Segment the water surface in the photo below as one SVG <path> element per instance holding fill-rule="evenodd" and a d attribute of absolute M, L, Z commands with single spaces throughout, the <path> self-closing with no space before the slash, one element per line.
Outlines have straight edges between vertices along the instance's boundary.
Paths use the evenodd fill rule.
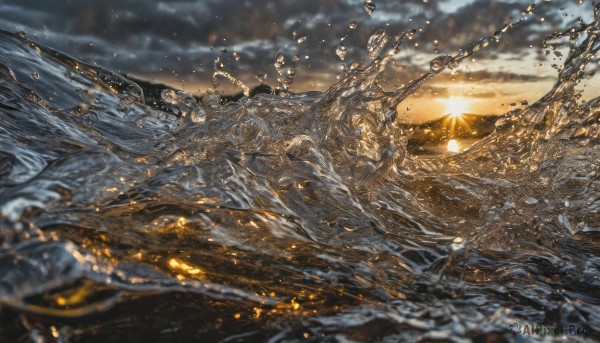
<path fill-rule="evenodd" d="M 595 19 L 552 35 L 546 43 L 566 45 L 565 65 L 558 67 L 555 83 L 542 98 L 500 116 L 489 134 L 461 153 L 417 156 L 408 152 L 409 131 L 397 122 L 397 110 L 405 99 L 502 38 L 504 31 L 518 30 L 523 21 L 517 18 L 453 54 L 432 59 L 429 71 L 403 86 L 385 90 L 377 82 L 406 44 L 413 44 L 418 30 L 407 29 L 372 38 L 369 61 L 348 71 L 326 91 L 291 92 L 282 71 L 276 94 L 263 93 L 230 101 L 213 92 L 195 96 L 169 87 L 162 90 L 158 99 L 146 83 L 137 83 L 119 73 L 78 60 L 29 39 L 24 33 L 0 32 L 0 339 L 5 341 L 68 342 L 143 340 L 176 341 L 327 341 L 331 342 L 414 341 L 595 341 L 600 333 L 600 178 L 600 107 L 596 97 L 583 102 L 579 84 L 587 77 L 600 49 L 600 7 L 594 4 Z M 525 335 L 525 326 L 581 328 L 577 335 Z M 234 77 L 216 64 L 215 77 Z"/>

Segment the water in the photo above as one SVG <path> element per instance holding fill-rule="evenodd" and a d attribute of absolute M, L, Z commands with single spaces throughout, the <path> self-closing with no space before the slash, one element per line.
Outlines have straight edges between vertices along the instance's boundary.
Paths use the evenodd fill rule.
<path fill-rule="evenodd" d="M 600 334 L 600 177 L 600 103 L 597 98 L 583 103 L 577 85 L 600 46 L 599 5 L 594 21 L 550 36 L 548 45 L 567 36 L 572 47 L 554 85 L 543 98 L 496 120 L 494 132 L 461 153 L 419 157 L 407 153 L 407 133 L 397 125 L 395 108 L 424 84 L 489 45 L 489 41 L 520 25 L 517 20 L 454 55 L 435 58 L 428 73 L 395 91 L 384 91 L 375 84 L 389 62 L 416 33 L 408 29 L 395 38 L 376 31 L 367 48 L 373 60 L 364 67 L 356 66 L 326 92 L 290 93 L 295 73 L 289 56 L 276 55 L 277 95 L 261 94 L 226 102 L 213 92 L 196 99 L 183 91 L 163 89 L 159 99 L 150 99 L 150 89 L 109 70 L 86 64 L 30 40 L 21 34 L 0 32 L 0 288 L 2 341 L 70 342 L 131 340 L 188 341 L 322 341 L 339 342 L 362 341 L 595 341 Z M 216 63 L 214 78 L 225 77 L 250 95 L 249 89 Z M 525 335 L 532 324 L 540 330 L 565 327 L 563 335 Z"/>

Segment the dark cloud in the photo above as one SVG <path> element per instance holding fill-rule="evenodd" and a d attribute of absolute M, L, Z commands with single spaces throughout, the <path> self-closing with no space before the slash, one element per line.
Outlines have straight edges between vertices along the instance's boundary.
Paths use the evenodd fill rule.
<path fill-rule="evenodd" d="M 507 22 L 520 17 L 523 5 L 510 0 L 502 1 L 476 0 L 455 8 L 456 0 L 424 2 L 420 0 L 394 1 L 376 1 L 377 9 L 370 17 L 363 8 L 362 0 L 327 0 L 317 1 L 295 0 L 280 1 L 268 0 L 101 0 L 75 1 L 3 0 L 0 10 L 3 19 L 0 26 L 13 31 L 24 31 L 32 38 L 46 45 L 66 52 L 78 58 L 120 71 L 148 77 L 170 76 L 174 78 L 193 77 L 208 79 L 215 57 L 220 56 L 231 72 L 251 78 L 257 73 L 273 73 L 273 59 L 278 52 L 286 53 L 289 62 L 294 55 L 299 55 L 298 68 L 308 74 L 333 75 L 339 73 L 341 62 L 334 52 L 340 43 L 346 46 L 348 54 L 344 62 L 359 61 L 367 64 L 366 43 L 374 30 L 383 29 L 392 36 L 411 26 L 419 30 L 416 40 L 405 44 L 407 52 L 418 60 L 419 54 L 447 53 L 452 54 L 468 44 L 490 34 Z M 539 44 L 545 36 L 573 18 L 563 16 L 559 10 L 560 2 L 552 2 L 538 8 L 533 17 L 490 48 L 478 53 L 478 58 L 495 59 L 498 53 L 509 52 L 515 56 L 524 55 L 530 44 Z M 351 30 L 348 25 L 351 20 L 357 22 L 357 29 Z M 301 45 L 297 41 L 299 37 L 307 37 Z M 482 80 L 484 75 L 474 75 Z M 410 57 L 406 63 L 414 63 Z"/>
<path fill-rule="evenodd" d="M 436 80 L 439 82 L 475 82 L 498 83 L 515 82 L 519 83 L 530 82 L 551 81 L 556 79 L 555 77 L 532 74 L 522 74 L 510 72 L 492 72 L 484 70 L 478 70 L 480 71 L 466 72 L 459 72 L 452 74 L 448 73 L 439 75 L 439 76 Z"/>

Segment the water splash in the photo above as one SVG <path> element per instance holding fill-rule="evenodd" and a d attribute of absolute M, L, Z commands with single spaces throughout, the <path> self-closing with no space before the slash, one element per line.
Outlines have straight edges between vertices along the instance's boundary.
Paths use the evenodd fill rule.
<path fill-rule="evenodd" d="M 213 89 L 218 89 L 218 82 L 217 77 L 220 76 L 224 77 L 231 81 L 234 85 L 240 87 L 243 91 L 244 96 L 250 96 L 250 89 L 240 80 L 235 77 L 230 73 L 226 71 L 223 63 L 220 58 L 215 58 L 214 69 L 212 76 Z"/>
<path fill-rule="evenodd" d="M 0 301 L 3 305 L 2 322 L 16 330 L 0 329 L 1 338 L 49 336 L 66 340 L 83 340 L 111 335 L 132 335 L 131 326 L 172 341 L 194 338 L 276 340 L 320 339 L 366 341 L 470 340 L 511 341 L 510 324 L 527 321 L 585 326 L 591 336 L 600 333 L 597 286 L 600 189 L 598 180 L 599 98 L 580 104 L 577 84 L 599 47 L 600 5 L 594 4 L 595 18 L 591 23 L 550 36 L 547 44 L 567 36 L 571 47 L 554 87 L 540 100 L 500 117 L 492 134 L 460 154 L 422 159 L 406 154 L 406 135 L 396 124 L 397 106 L 427 81 L 464 60 L 524 21 L 533 6 L 521 18 L 453 55 L 432 59 L 429 72 L 406 86 L 386 92 L 375 83 L 405 42 L 415 38 L 416 30 L 405 30 L 392 40 L 383 32 L 374 33 L 367 45 L 372 61 L 364 67 L 356 65 L 326 92 L 290 93 L 295 69 L 282 53 L 274 61 L 280 95 L 262 94 L 224 103 L 213 93 L 197 98 L 174 89 L 161 89 L 162 110 L 140 86 L 120 75 L 76 60 L 11 33 L 0 32 L 0 189 Z M 214 75 L 236 80 L 216 62 Z M 31 69 L 40 72 L 39 80 L 31 77 Z"/>

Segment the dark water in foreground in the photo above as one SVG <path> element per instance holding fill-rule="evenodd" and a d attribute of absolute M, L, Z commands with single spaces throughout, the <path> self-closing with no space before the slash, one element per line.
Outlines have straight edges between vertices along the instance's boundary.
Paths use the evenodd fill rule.
<path fill-rule="evenodd" d="M 376 341 L 596 341 L 600 334 L 600 110 L 598 99 L 582 103 L 576 85 L 583 78 L 586 65 L 600 49 L 600 24 L 597 20 L 554 37 L 571 39 L 572 47 L 554 87 L 539 101 L 499 119 L 495 132 L 459 155 L 421 158 L 406 154 L 406 135 L 394 125 L 394 107 L 426 81 L 468 55 L 433 60 L 431 73 L 401 89 L 386 93 L 372 84 L 411 32 L 376 46 L 372 64 L 356 69 L 327 91 L 278 96 L 262 94 L 221 105 L 217 95 L 205 95 L 198 101 L 182 92 L 166 91 L 162 97 L 171 110 L 163 111 L 145 100 L 140 86 L 110 71 L 82 63 L 14 34 L 0 32 L 0 341 L 73 342 L 104 341 L 327 341 L 331 342 Z M 542 331 L 564 326 L 563 335 L 525 335 L 532 324 Z M 466 52 L 474 52 L 486 45 L 484 40 Z"/>

